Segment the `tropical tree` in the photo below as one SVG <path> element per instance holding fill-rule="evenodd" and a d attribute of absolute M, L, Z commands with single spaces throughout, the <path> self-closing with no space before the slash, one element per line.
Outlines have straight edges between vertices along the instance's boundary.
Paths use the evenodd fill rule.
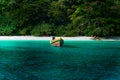
<path fill-rule="evenodd" d="M 105 1 L 97 0 L 84 0 L 76 9 L 74 13 L 72 14 L 71 19 L 73 23 L 73 25 L 77 27 L 81 30 L 82 30 L 82 33 L 80 34 L 85 34 L 86 36 L 86 34 L 90 36 L 91 35 L 101 36 L 114 35 L 117 33 L 115 32 L 117 27 L 119 28 L 119 22 L 116 22 L 120 20 L 119 19 L 118 17 L 120 16 L 119 12 L 118 14 L 117 11 L 120 12 L 120 10 L 118 8 L 119 1 L 111 0 L 103 0 Z M 85 32 L 87 31 L 88 33 Z M 77 0 L 79 1 L 81 0 Z"/>

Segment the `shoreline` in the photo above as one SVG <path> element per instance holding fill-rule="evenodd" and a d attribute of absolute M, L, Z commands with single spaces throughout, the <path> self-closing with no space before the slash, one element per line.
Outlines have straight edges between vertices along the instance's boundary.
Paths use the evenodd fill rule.
<path fill-rule="evenodd" d="M 116 37 L 102 37 L 99 39 L 95 39 L 94 37 L 84 36 L 78 36 L 74 37 L 60 37 L 64 39 L 62 40 L 68 40 L 68 41 L 72 40 L 77 41 L 81 41 L 79 40 L 86 41 L 92 40 L 95 41 L 93 40 L 107 41 L 120 41 L 120 36 Z M 0 36 L 0 40 L 51 40 L 52 38 L 52 36 L 48 37 L 44 37 L 43 35 L 43 37 L 39 36 L 41 37 L 37 36 Z M 57 35 L 56 38 L 58 37 Z"/>

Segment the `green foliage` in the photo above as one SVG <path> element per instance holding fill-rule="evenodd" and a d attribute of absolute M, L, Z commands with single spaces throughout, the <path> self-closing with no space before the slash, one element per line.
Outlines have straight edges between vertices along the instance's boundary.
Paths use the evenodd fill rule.
<path fill-rule="evenodd" d="M 58 26 L 54 29 L 56 36 L 78 36 L 79 34 L 78 30 L 77 29 L 73 29 L 75 28 L 71 25 L 73 24 L 69 24 L 66 26 L 67 25 L 63 26 L 65 25 Z"/>
<path fill-rule="evenodd" d="M 67 20 L 66 16 L 67 16 L 66 12 L 67 14 L 66 6 L 64 4 L 64 0 L 59 0 L 57 1 L 52 1 L 50 5 L 49 11 L 48 12 L 48 16 L 50 19 L 50 23 L 54 23 L 56 25 L 62 25 L 66 24 L 68 20 Z"/>
<path fill-rule="evenodd" d="M 72 24 L 68 24 L 65 28 L 65 32 L 64 36 L 78 36 L 79 34 L 79 29 L 78 28 L 73 26 Z"/>
<path fill-rule="evenodd" d="M 49 5 L 49 0 L 48 2 L 46 1 L 41 1 L 41 0 L 29 2 L 29 0 L 26 1 L 24 0 L 18 3 L 16 2 L 18 1 L 16 1 L 8 7 L 10 14 L 9 14 L 12 19 L 16 21 L 18 26 L 21 28 L 25 27 L 23 26 L 27 26 L 36 25 L 40 23 L 40 22 L 47 21 L 47 13 Z"/>
<path fill-rule="evenodd" d="M 31 35 L 38 36 L 44 36 L 52 34 L 52 29 L 53 25 L 42 23 L 44 24 L 40 24 L 34 27 L 32 31 L 31 32 L 30 31 Z"/>
<path fill-rule="evenodd" d="M 30 33 L 32 26 L 27 26 L 29 27 L 24 27 L 23 29 L 19 30 L 18 34 L 21 35 L 30 35 Z"/>
<path fill-rule="evenodd" d="M 119 15 L 120 10 L 118 8 L 118 4 L 116 7 L 116 2 L 117 4 L 119 3 L 120 5 L 120 2 L 112 0 L 97 1 L 97 0 L 92 1 L 86 0 L 87 1 L 77 7 L 75 12 L 72 14 L 71 19 L 73 23 L 74 26 L 78 27 L 83 30 L 85 36 L 86 34 L 88 35 L 103 36 L 110 35 L 108 36 L 113 35 L 115 35 L 117 30 L 117 32 L 119 32 L 116 28 L 120 27 L 120 26 L 115 26 L 118 24 L 120 24 L 120 22 L 116 22 L 119 21 L 118 16 L 120 17 L 120 13 Z M 91 27 L 93 28 L 88 28 Z M 120 35 L 120 34 L 116 34 L 119 35 Z"/>
<path fill-rule="evenodd" d="M 16 23 L 15 22 L 11 22 L 13 21 L 8 17 L 8 13 L 4 13 L 3 15 L 3 12 L 0 16 L 0 35 L 4 36 L 7 35 L 12 35 L 16 34 L 17 26 L 16 28 Z"/>
<path fill-rule="evenodd" d="M 120 0 L 0 0 L 0 35 L 17 35 L 15 34 L 22 35 L 29 35 L 42 36 L 47 35 L 66 36 L 78 36 L 82 35 L 91 36 L 120 36 Z"/>
<path fill-rule="evenodd" d="M 56 36 L 63 36 L 65 33 L 65 26 L 63 25 L 59 26 L 56 26 L 54 30 L 55 37 Z"/>
<path fill-rule="evenodd" d="M 78 36 L 78 32 L 77 34 L 76 30 L 72 30 L 70 31 L 65 33 L 63 36 L 68 36 L 69 37 L 74 36 Z"/>
<path fill-rule="evenodd" d="M 13 35 L 13 33 L 16 29 L 17 28 L 13 25 L 9 25 L 7 24 L 5 25 L 0 25 L 0 35 L 4 36 L 7 35 Z"/>

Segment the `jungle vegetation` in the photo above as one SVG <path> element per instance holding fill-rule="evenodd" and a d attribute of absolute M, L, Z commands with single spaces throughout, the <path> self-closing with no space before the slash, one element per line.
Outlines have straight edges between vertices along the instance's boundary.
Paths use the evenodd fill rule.
<path fill-rule="evenodd" d="M 120 36 L 120 0 L 0 0 L 0 35 L 2 36 L 6 35 L 10 36 L 9 35 L 15 36 L 13 35 L 25 35 L 44 36 L 48 36 L 52 35 L 57 36 Z"/>

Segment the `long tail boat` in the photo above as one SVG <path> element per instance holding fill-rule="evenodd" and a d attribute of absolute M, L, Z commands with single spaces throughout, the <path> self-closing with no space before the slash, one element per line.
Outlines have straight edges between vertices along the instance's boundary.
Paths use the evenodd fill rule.
<path fill-rule="evenodd" d="M 53 39 L 50 41 L 50 44 L 54 46 L 61 47 L 63 45 L 64 41 L 61 37 Z"/>

